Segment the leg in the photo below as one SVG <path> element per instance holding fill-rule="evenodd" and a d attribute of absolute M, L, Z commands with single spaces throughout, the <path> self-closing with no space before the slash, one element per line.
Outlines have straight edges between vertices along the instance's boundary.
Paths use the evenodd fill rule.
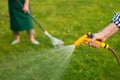
<path fill-rule="evenodd" d="M 34 44 L 38 45 L 39 43 L 36 39 L 35 41 L 34 33 L 35 33 L 34 29 L 30 29 L 32 30 L 28 30 L 27 32 L 29 36 L 29 40 Z"/>
<path fill-rule="evenodd" d="M 13 45 L 18 43 L 20 41 L 20 37 L 19 32 L 13 32 L 14 36 L 15 36 L 15 40 L 14 41 L 13 40 L 11 44 Z"/>

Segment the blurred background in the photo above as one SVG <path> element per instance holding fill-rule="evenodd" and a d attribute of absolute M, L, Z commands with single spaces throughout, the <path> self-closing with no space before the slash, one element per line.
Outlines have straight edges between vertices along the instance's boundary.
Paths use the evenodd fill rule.
<path fill-rule="evenodd" d="M 93 48 L 87 45 L 81 45 L 75 49 L 70 59 L 69 58 L 69 63 L 63 65 L 61 69 L 55 69 L 56 67 L 55 66 L 51 68 L 44 68 L 40 62 L 44 59 L 48 60 L 47 61 L 46 66 L 51 66 L 58 63 L 57 62 L 56 60 L 61 57 L 64 57 L 62 56 L 58 56 L 56 57 L 50 62 L 49 58 L 53 56 L 54 56 L 54 55 L 47 54 L 47 52 L 45 51 L 48 51 L 53 48 L 51 42 L 48 37 L 44 34 L 36 24 L 34 24 L 35 29 L 36 33 L 35 36 L 38 41 L 40 41 L 40 45 L 34 45 L 29 42 L 28 37 L 25 32 L 20 32 L 21 38 L 21 42 L 15 45 L 11 45 L 11 41 L 15 38 L 14 37 L 10 29 L 10 24 L 8 8 L 8 0 L 0 0 L 0 28 L 1 26 L 0 33 L 0 80 L 120 80 L 120 68 L 118 65 L 116 60 L 111 52 L 105 49 L 100 48 L 100 49 Z M 120 0 L 30 0 L 30 4 L 32 12 L 32 14 L 37 21 L 39 21 L 42 26 L 52 35 L 64 41 L 65 45 L 70 45 L 74 43 L 78 38 L 85 34 L 89 32 L 95 33 L 101 30 L 110 23 L 113 16 L 116 12 L 119 12 L 120 8 Z M 105 42 L 115 49 L 119 56 L 120 56 L 120 43 L 119 45 L 120 38 L 120 34 L 118 31 L 118 33 L 111 37 Z M 54 68 L 57 75 L 53 75 L 51 78 L 52 72 Z M 40 70 L 45 70 L 45 73 Z M 46 53 L 47 55 L 42 55 Z M 51 63 L 55 61 L 56 61 L 55 63 Z M 38 56 L 37 58 L 34 56 Z M 60 77 L 55 77 L 58 76 Z"/>

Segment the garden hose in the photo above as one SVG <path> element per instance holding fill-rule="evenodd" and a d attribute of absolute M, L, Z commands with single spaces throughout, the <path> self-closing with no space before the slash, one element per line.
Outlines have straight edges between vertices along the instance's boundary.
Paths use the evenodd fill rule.
<path fill-rule="evenodd" d="M 120 66 L 120 59 L 116 52 L 113 48 L 109 47 L 108 49 L 113 53 L 117 61 L 119 66 Z"/>
<path fill-rule="evenodd" d="M 96 40 L 95 43 L 100 45 L 100 47 L 110 50 L 114 55 L 120 67 L 120 59 L 115 50 L 112 48 L 107 44 L 98 40 Z M 82 43 L 86 42 L 90 43 L 92 38 L 94 37 L 92 33 L 91 35 L 90 31 L 89 33 L 84 35 L 77 40 L 74 44 L 74 46 L 78 46 Z"/>

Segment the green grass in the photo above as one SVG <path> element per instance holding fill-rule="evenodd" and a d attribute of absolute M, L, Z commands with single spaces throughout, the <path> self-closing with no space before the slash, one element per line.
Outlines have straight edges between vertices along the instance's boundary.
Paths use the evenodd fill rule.
<path fill-rule="evenodd" d="M 109 24 L 114 14 L 120 10 L 120 1 L 118 0 L 31 0 L 31 7 L 33 15 L 40 23 L 49 33 L 57 38 L 62 39 L 65 43 L 65 45 L 73 44 L 78 38 L 90 31 L 94 33 L 99 31 Z M 51 49 L 53 47 L 48 37 L 45 36 L 36 24 L 35 25 L 36 35 L 35 33 L 36 39 L 40 41 L 40 45 L 39 46 L 33 45 L 29 42 L 28 37 L 25 32 L 21 32 L 21 41 L 19 44 L 15 45 L 14 46 L 10 44 L 14 37 L 9 27 L 9 16 L 8 9 L 7 0 L 4 0 L 4 2 L 1 0 L 0 3 L 0 27 L 1 25 L 0 34 L 0 80 L 57 80 L 55 79 L 49 79 L 49 77 L 45 74 L 41 75 L 41 70 L 42 70 L 38 61 L 42 59 L 38 57 L 35 61 L 27 62 L 29 60 L 33 57 L 37 55 L 41 55 L 45 52 L 42 53 L 42 51 Z M 120 69 L 112 53 L 107 50 L 103 49 L 98 49 L 92 48 L 88 46 L 81 45 L 75 49 L 72 55 L 72 57 L 69 63 L 69 65 L 63 67 L 67 67 L 60 79 L 61 80 L 120 80 Z M 117 33 L 106 41 L 111 46 L 117 51 L 119 56 L 120 56 L 120 45 L 118 44 L 120 40 L 120 34 L 118 33 Z M 53 72 L 53 69 L 49 70 Z"/>

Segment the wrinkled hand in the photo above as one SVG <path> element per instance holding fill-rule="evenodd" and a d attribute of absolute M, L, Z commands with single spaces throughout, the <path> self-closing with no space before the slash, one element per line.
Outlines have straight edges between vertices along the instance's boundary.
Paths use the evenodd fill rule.
<path fill-rule="evenodd" d="M 107 39 L 104 35 L 104 33 L 100 32 L 98 33 L 94 33 L 93 36 L 94 36 L 91 40 L 91 42 L 88 42 L 84 41 L 85 44 L 89 44 L 91 46 L 96 48 L 100 48 L 100 46 L 97 42 L 96 44 L 96 41 L 105 41 Z"/>
<path fill-rule="evenodd" d="M 92 46 L 96 48 L 99 48 L 101 46 L 95 42 L 95 41 L 99 40 L 97 41 L 103 41 L 103 42 L 107 40 L 107 37 L 105 37 L 104 33 L 101 32 L 93 34 L 94 36 L 91 41 L 90 44 Z"/>

